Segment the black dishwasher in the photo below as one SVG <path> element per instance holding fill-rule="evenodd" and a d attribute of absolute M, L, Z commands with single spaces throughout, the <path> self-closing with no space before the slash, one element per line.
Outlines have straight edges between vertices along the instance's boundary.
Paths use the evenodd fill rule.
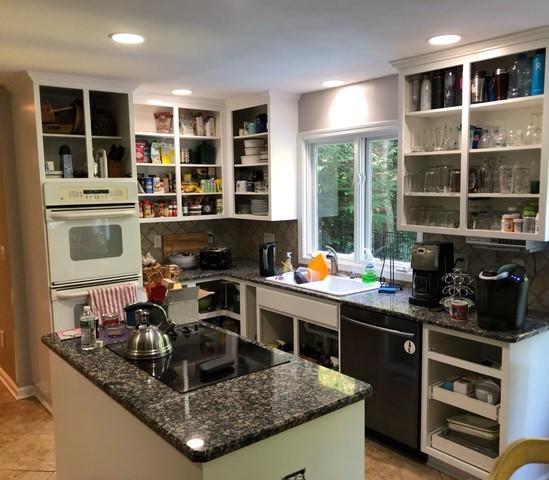
<path fill-rule="evenodd" d="M 362 309 L 342 305 L 341 312 L 341 372 L 371 384 L 373 388 L 373 397 L 366 400 L 366 411 L 365 415 L 366 429 L 378 434 L 384 438 L 419 453 L 421 362 L 421 324 L 413 321 L 381 314 Z"/>

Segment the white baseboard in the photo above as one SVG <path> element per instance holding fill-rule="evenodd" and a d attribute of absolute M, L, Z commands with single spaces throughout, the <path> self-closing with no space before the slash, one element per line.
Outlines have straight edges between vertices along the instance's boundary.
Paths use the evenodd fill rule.
<path fill-rule="evenodd" d="M 0 381 L 7 389 L 16 400 L 32 397 L 32 396 L 36 397 L 43 406 L 52 414 L 52 408 L 51 404 L 41 393 L 34 385 L 29 385 L 21 387 L 18 387 L 11 377 L 0 367 Z"/>

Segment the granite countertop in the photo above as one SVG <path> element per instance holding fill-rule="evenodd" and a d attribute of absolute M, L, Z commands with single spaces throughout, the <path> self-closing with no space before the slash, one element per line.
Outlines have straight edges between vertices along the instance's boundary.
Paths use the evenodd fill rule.
<path fill-rule="evenodd" d="M 372 393 L 372 386 L 339 373 L 289 355 L 290 362 L 195 390 L 188 393 L 179 393 L 106 348 L 85 352 L 80 349 L 78 339 L 60 341 L 56 334 L 48 334 L 41 339 L 44 344 L 122 406 L 129 411 L 192 461 L 197 462 L 206 462 L 294 427 L 369 397 Z M 187 445 L 187 441 L 199 438 L 205 441 L 201 448 L 192 448 Z"/>
<path fill-rule="evenodd" d="M 293 285 L 285 285 L 268 281 L 259 275 L 259 268 L 257 262 L 245 261 L 235 261 L 233 267 L 228 270 L 189 270 L 183 272 L 182 281 L 186 282 L 197 281 L 212 278 L 226 277 L 250 282 L 335 302 L 341 304 L 373 311 L 385 314 L 389 314 L 423 323 L 429 324 L 482 337 L 509 343 L 514 343 L 544 332 L 549 331 L 549 315 L 539 312 L 529 312 L 523 329 L 503 332 L 488 331 L 479 327 L 477 321 L 475 312 L 470 312 L 467 323 L 461 323 L 453 321 L 447 312 L 439 309 L 434 310 L 409 304 L 410 289 L 405 288 L 395 294 L 380 294 L 376 291 L 365 292 L 342 297 L 338 297 L 302 289 Z"/>

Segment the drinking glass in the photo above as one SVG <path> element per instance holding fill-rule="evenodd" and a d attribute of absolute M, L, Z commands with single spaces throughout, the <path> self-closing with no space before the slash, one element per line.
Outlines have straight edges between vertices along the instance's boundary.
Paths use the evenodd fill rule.
<path fill-rule="evenodd" d="M 520 164 L 517 164 L 512 167 L 512 183 L 513 193 L 517 194 L 521 194 L 530 193 L 530 173 L 528 167 Z"/>
<path fill-rule="evenodd" d="M 506 133 L 504 127 L 499 126 L 495 126 L 494 129 L 494 146 L 497 147 L 505 147 L 506 145 L 507 138 L 506 137 Z"/>
<path fill-rule="evenodd" d="M 451 169 L 449 175 L 449 191 L 452 192 L 460 192 L 460 169 Z"/>
<path fill-rule="evenodd" d="M 424 179 L 424 192 L 430 193 L 432 192 L 436 192 L 438 184 L 437 172 L 435 168 L 430 168 L 425 171 Z"/>
<path fill-rule="evenodd" d="M 522 130 L 518 129 L 509 129 L 507 137 L 507 140 L 506 145 L 509 146 L 520 146 L 522 143 Z"/>
<path fill-rule="evenodd" d="M 478 191 L 481 193 L 492 193 L 493 189 L 493 173 L 491 168 L 487 159 L 484 159 L 481 166 L 478 171 Z"/>
<path fill-rule="evenodd" d="M 476 193 L 478 190 L 478 169 L 475 167 L 470 167 L 469 169 L 468 184 L 468 192 L 471 193 Z"/>
<path fill-rule="evenodd" d="M 510 165 L 502 164 L 499 168 L 499 189 L 500 193 L 506 194 L 513 193 L 513 169 Z"/>
<path fill-rule="evenodd" d="M 533 114 L 532 117 L 533 117 L 532 121 L 528 125 L 525 133 L 524 140 L 525 145 L 539 145 L 541 142 L 541 128 L 538 127 L 539 114 Z"/>
<path fill-rule="evenodd" d="M 482 130 L 483 134 L 482 132 L 481 138 L 479 144 L 479 148 L 492 148 L 494 145 L 494 141 L 493 128 L 492 126 L 488 126 Z"/>
<path fill-rule="evenodd" d="M 439 180 L 438 185 L 438 191 L 444 193 L 448 193 L 450 190 L 450 174 L 451 168 L 447 165 L 442 165 L 438 167 L 437 166 Z"/>

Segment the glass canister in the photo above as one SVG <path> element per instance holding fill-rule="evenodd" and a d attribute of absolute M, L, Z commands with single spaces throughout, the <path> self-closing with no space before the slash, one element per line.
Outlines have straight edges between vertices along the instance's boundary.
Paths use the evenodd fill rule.
<path fill-rule="evenodd" d="M 513 193 L 518 194 L 525 194 L 530 193 L 530 178 L 529 167 L 519 164 L 515 164 L 512 168 L 512 187 Z"/>
<path fill-rule="evenodd" d="M 502 164 L 499 168 L 499 189 L 500 193 L 513 193 L 513 167 L 509 165 Z"/>

